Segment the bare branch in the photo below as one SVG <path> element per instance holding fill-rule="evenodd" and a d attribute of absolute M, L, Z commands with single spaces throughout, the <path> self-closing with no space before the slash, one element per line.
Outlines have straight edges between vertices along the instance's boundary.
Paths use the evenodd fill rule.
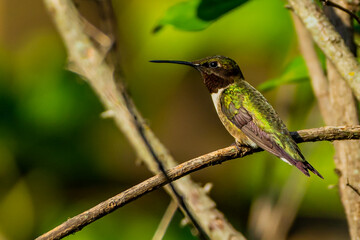
<path fill-rule="evenodd" d="M 282 188 L 277 201 L 267 194 L 258 196 L 252 205 L 250 214 L 249 225 L 254 239 L 255 238 L 265 240 L 281 240 L 286 239 L 289 231 L 295 219 L 300 204 L 305 194 L 308 181 L 300 175 L 296 173 L 297 169 L 293 169 L 286 182 L 286 183 Z M 291 12 L 298 37 L 298 42 L 310 75 L 311 77 L 316 79 L 316 81 L 311 81 L 314 92 L 317 98 L 325 99 L 323 101 L 319 101 L 320 105 L 320 110 L 323 115 L 331 115 L 328 102 L 329 96 L 327 79 L 320 63 L 310 34 L 297 16 L 292 12 Z"/>
<path fill-rule="evenodd" d="M 36 240 L 60 239 L 70 234 L 77 232 L 87 225 L 138 198 L 167 184 L 167 180 L 161 173 L 117 195 L 78 215 L 69 219 L 65 222 L 52 230 L 38 237 Z M 222 163 L 229 160 L 243 157 L 263 150 L 259 148 L 256 149 L 246 146 L 238 148 L 234 146 L 230 146 L 193 159 L 183 163 L 167 171 L 167 174 L 170 180 L 173 181 L 193 172 L 211 166 Z M 360 126 L 346 127 L 327 127 L 303 130 L 291 133 L 296 142 L 300 143 L 303 142 L 324 141 L 347 140 L 360 139 Z"/>
<path fill-rule="evenodd" d="M 323 127 L 306 130 L 300 130 L 296 132 L 291 132 L 292 137 L 294 138 L 297 143 L 307 142 L 326 141 L 347 140 L 345 139 L 351 140 L 360 139 L 360 135 L 359 130 L 360 130 L 360 126 L 343 126 L 337 127 L 325 126 L 327 127 Z"/>
<path fill-rule="evenodd" d="M 360 23 L 360 19 L 355 13 L 348 9 L 344 7 L 343 7 L 340 5 L 329 0 L 320 0 L 323 4 L 324 5 L 334 7 L 339 9 L 345 12 L 351 16 L 353 18 L 359 23 Z"/>
<path fill-rule="evenodd" d="M 349 49 L 345 44 L 343 39 L 316 4 L 313 0 L 287 0 L 294 11 L 300 18 L 306 27 L 311 33 L 314 40 L 327 57 L 334 65 L 343 78 L 346 80 L 358 100 L 360 100 L 360 65 Z"/>
<path fill-rule="evenodd" d="M 341 9 L 324 6 L 324 11 L 335 26 L 330 25 L 323 20 L 324 16 L 312 6 L 310 9 L 298 9 L 298 13 L 308 11 L 310 19 L 305 16 L 300 16 L 308 29 L 315 28 L 310 30 L 314 39 L 327 56 L 327 79 L 323 76 L 319 77 L 313 70 L 315 58 L 310 62 L 307 63 L 314 91 L 320 106 L 321 113 L 326 124 L 331 125 L 355 125 L 359 124 L 356 102 L 353 96 L 352 92 L 356 93 L 353 85 L 348 85 L 349 81 L 341 72 L 337 61 L 348 61 L 350 56 L 347 55 L 343 56 L 341 52 L 332 52 L 339 55 L 337 59 L 329 55 L 329 51 L 325 52 L 326 48 L 338 50 L 339 41 L 323 41 L 330 37 L 334 38 L 334 35 L 327 35 L 335 27 L 338 32 L 336 37 L 342 36 L 341 43 L 346 43 L 348 48 L 348 52 L 354 56 L 351 52 L 356 52 L 356 48 L 353 39 L 352 21 L 348 14 Z M 358 239 L 360 235 L 359 213 L 358 209 L 359 199 L 355 191 L 349 191 L 349 186 L 346 181 L 348 179 L 355 184 L 359 184 L 360 178 L 358 173 L 360 170 L 360 142 L 335 142 L 334 145 L 336 153 L 334 159 L 339 179 L 339 188 L 340 196 L 348 220 L 349 230 L 352 239 Z M 311 60 L 311 52 L 315 51 L 311 44 L 311 40 L 308 34 L 298 34 L 301 51 L 306 61 Z M 336 1 L 345 9 L 349 9 L 356 5 L 355 1 Z M 299 29 L 304 28 L 302 24 L 296 22 L 295 17 L 295 25 L 299 33 Z M 313 22 L 313 26 L 305 21 L 310 21 L 311 17 L 316 18 Z M 304 5 L 302 0 L 300 7 L 309 7 L 308 2 Z M 307 43 L 310 47 L 306 49 L 302 46 Z M 313 16 L 310 15 L 316 13 L 318 14 Z M 316 27 L 320 27 L 316 32 Z M 320 46 L 321 41 L 324 46 Z M 320 36 L 324 39 L 319 39 Z M 353 73 L 349 72 L 350 76 Z M 348 81 L 346 82 L 343 77 Z"/>
<path fill-rule="evenodd" d="M 348 183 L 347 181 L 346 186 L 348 186 L 350 188 L 360 197 L 360 193 L 359 189 L 358 189 L 349 183 L 349 182 L 347 179 Z"/>
<path fill-rule="evenodd" d="M 163 163 L 162 163 L 158 154 L 152 145 L 150 139 L 146 138 L 144 126 L 137 119 L 141 118 L 141 116 L 137 116 L 135 112 L 131 109 L 135 109 L 135 105 L 133 105 L 131 100 L 127 94 L 126 94 L 124 85 L 122 80 L 120 76 L 120 68 L 118 59 L 119 53 L 118 42 L 116 37 L 117 35 L 117 23 L 113 7 L 111 0 L 99 0 L 101 1 L 96 1 L 101 13 L 102 24 L 104 29 L 109 35 L 113 36 L 114 41 L 112 49 L 109 52 L 107 57 L 109 65 L 113 66 L 115 73 L 114 78 L 119 88 L 119 94 L 123 95 L 130 113 L 134 116 L 134 122 L 137 126 L 138 132 L 146 145 L 154 160 L 158 166 L 158 170 L 162 173 L 167 177 L 165 168 Z M 191 222 L 197 230 L 197 234 L 200 239 L 206 239 L 209 237 L 207 235 L 193 215 L 193 214 L 187 206 L 182 195 L 178 191 L 174 184 L 169 181 L 169 185 L 167 186 L 171 189 L 173 196 L 177 199 L 176 204 L 177 203 L 184 214 Z"/>
<path fill-rule="evenodd" d="M 356 185 L 360 184 L 360 178 L 358 173 L 360 170 L 360 142 L 334 142 L 335 154 L 334 161 L 339 173 L 339 188 L 340 198 L 344 208 L 349 228 L 349 232 L 352 239 L 360 239 L 360 212 L 358 211 L 359 197 L 347 187 L 347 180 Z M 339 124 L 355 125 L 359 123 L 357 108 L 357 104 L 352 93 L 352 90 L 345 80 L 341 77 L 333 63 L 327 59 L 327 74 L 329 82 L 330 103 L 334 113 L 328 120 L 335 125 Z M 356 50 L 352 25 L 353 21 L 349 15 L 341 10 L 334 8 L 324 6 L 324 12 L 344 40 L 346 44 L 355 56 Z M 347 8 L 349 1 L 345 1 L 333 0 Z"/>
<path fill-rule="evenodd" d="M 153 240 L 159 240 L 163 239 L 163 238 L 170 223 L 178 207 L 176 202 L 172 200 L 169 205 L 156 231 L 152 239 Z"/>
<path fill-rule="evenodd" d="M 177 165 L 173 158 L 165 147 L 153 133 L 141 115 L 128 95 L 119 72 L 115 72 L 117 61 L 113 59 L 112 64 L 107 63 L 105 54 L 100 51 L 96 48 L 91 40 L 84 30 L 84 25 L 80 15 L 71 0 L 44 0 L 47 7 L 62 37 L 68 52 L 69 58 L 76 70 L 84 76 L 99 98 L 105 107 L 107 113 L 111 112 L 117 126 L 125 135 L 139 157 L 154 174 L 159 173 L 159 165 L 155 162 L 155 157 L 161 161 L 166 170 Z M 174 184 L 186 205 L 200 226 L 211 239 L 229 239 L 230 237 L 240 240 L 244 239 L 241 233 L 237 232 L 226 219 L 223 214 L 216 209 L 216 205 L 207 195 L 203 189 L 202 189 L 187 176 L 178 181 Z M 167 185 L 164 189 L 176 200 L 178 199 Z"/>
<path fill-rule="evenodd" d="M 295 29 L 297 34 L 299 47 L 302 54 L 305 60 L 306 65 L 310 76 L 312 80 L 311 82 L 314 93 L 317 99 L 322 116 L 331 116 L 331 110 L 329 102 L 328 82 L 317 55 L 312 38 L 308 30 L 304 26 L 298 16 L 292 13 L 292 17 L 294 22 Z"/>
<path fill-rule="evenodd" d="M 89 83 L 101 100 L 107 111 L 111 111 L 114 119 L 117 125 L 125 134 L 139 156 L 147 165 L 150 170 L 155 173 L 159 172 L 157 164 L 154 161 L 154 157 L 149 149 L 153 149 L 160 158 L 166 169 L 176 166 L 175 162 L 167 150 L 151 131 L 127 94 L 123 86 L 116 86 L 114 76 L 113 68 L 104 61 L 105 56 L 93 46 L 92 42 L 84 31 L 84 26 L 80 16 L 70 0 L 44 0 L 63 38 L 69 54 L 69 58 L 76 66 L 75 68 L 87 79 Z M 178 189 L 201 226 L 212 239 L 244 239 L 244 237 L 231 226 L 222 214 L 215 208 L 215 204 L 206 194 L 204 190 L 199 187 L 188 177 L 185 177 L 175 183 Z M 328 55 L 332 56 L 334 62 L 341 57 L 350 61 L 338 65 L 338 69 L 344 68 L 340 72 L 352 85 L 354 92 L 360 91 L 360 76 L 359 71 L 354 71 L 359 67 L 357 63 L 348 58 L 347 52 L 338 51 L 337 47 L 342 50 L 341 38 L 331 38 L 329 37 L 325 40 L 336 45 L 328 51 Z M 216 164 L 239 155 L 244 156 L 258 150 L 254 150 L 249 148 L 243 148 L 243 152 L 237 153 L 236 149 L 232 148 L 224 152 L 215 152 L 212 154 L 220 154 L 218 159 L 204 165 L 200 164 L 198 170 L 209 165 Z M 94 218 L 90 217 L 84 221 L 91 222 L 106 214 L 106 212 L 102 212 Z M 78 226 L 71 231 L 74 232 L 87 224 Z M 108 211 L 114 211 L 111 207 L 113 203 L 107 206 Z M 172 195 L 172 191 L 167 188 L 166 190 Z M 151 144 L 151 148 L 147 147 L 147 143 Z M 148 142 L 144 142 L 144 135 Z M 141 126 L 142 131 L 139 131 L 139 126 Z M 217 159 L 217 155 L 215 155 L 213 159 Z"/>

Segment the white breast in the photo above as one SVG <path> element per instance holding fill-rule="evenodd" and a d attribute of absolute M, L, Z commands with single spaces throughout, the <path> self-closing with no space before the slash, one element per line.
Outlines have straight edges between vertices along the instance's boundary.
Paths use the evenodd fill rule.
<path fill-rule="evenodd" d="M 222 92 L 226 89 L 224 88 L 220 89 L 219 89 L 217 93 L 212 93 L 211 96 L 214 104 L 217 111 L 218 113 L 220 109 L 218 109 L 218 104 L 219 106 L 218 102 L 219 103 Z"/>

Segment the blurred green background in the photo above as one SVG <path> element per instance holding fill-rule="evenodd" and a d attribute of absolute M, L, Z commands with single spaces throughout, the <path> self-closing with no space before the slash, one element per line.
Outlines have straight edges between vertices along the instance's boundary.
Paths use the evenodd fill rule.
<path fill-rule="evenodd" d="M 0 6 L 0 239 L 32 239 L 49 230 L 67 219 L 124 190 L 152 176 L 144 166 L 136 164 L 136 156 L 126 139 L 111 120 L 104 120 L 100 116 L 104 109 L 86 82 L 75 74 L 65 70 L 67 62 L 65 49 L 58 34 L 41 1 L 12 0 L 1 0 Z M 118 19 L 122 68 L 132 97 L 156 134 L 169 149 L 179 163 L 231 144 L 233 140 L 219 121 L 208 93 L 196 71 L 183 66 L 150 64 L 151 59 L 192 60 L 215 54 L 226 55 L 236 60 L 248 81 L 255 86 L 270 80 L 281 80 L 299 55 L 294 31 L 290 14 L 281 0 L 255 0 L 247 2 L 226 14 L 201 31 L 183 31 L 161 21 L 167 10 L 182 0 L 176 1 L 157 0 L 151 1 L 140 0 L 136 1 L 114 1 Z M 214 185 L 210 195 L 233 225 L 247 236 L 253 236 L 249 220 L 257 199 L 265 196 L 269 203 L 274 203 L 290 177 L 300 203 L 298 215 L 289 233 L 289 239 L 348 239 L 348 234 L 345 218 L 336 187 L 337 178 L 334 172 L 333 149 L 330 143 L 318 142 L 301 144 L 301 148 L 308 161 L 324 176 L 325 181 L 315 177 L 307 178 L 299 171 L 267 153 L 260 153 L 241 159 L 231 161 L 196 172 L 191 177 L 203 184 L 210 182 Z M 158 190 L 143 197 L 90 225 L 67 239 L 151 239 L 170 200 L 164 190 Z M 276 84 L 264 93 L 291 130 L 324 126 L 307 77 L 301 76 L 294 84 Z M 191 235 L 190 228 L 180 226 L 182 215 L 177 212 L 164 239 L 196 239 Z M 95 7 L 90 0 L 76 1 L 80 9 L 91 17 Z M 165 25 L 154 34 L 154 28 L 160 24 Z"/>

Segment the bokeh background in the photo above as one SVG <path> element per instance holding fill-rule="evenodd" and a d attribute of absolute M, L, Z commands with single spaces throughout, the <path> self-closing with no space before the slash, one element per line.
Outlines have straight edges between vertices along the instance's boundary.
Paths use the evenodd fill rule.
<path fill-rule="evenodd" d="M 99 117 L 104 109 L 91 89 L 83 79 L 68 70 L 65 48 L 41 0 L 0 0 L 0 239 L 32 239 L 49 230 L 67 219 L 124 190 L 150 177 L 151 173 L 136 159 L 136 155 L 126 139 L 111 120 Z M 192 60 L 215 54 L 226 55 L 236 60 L 248 81 L 255 86 L 283 77 L 289 67 L 299 55 L 296 39 L 289 11 L 284 6 L 286 2 L 279 0 L 257 0 L 247 2 L 213 22 L 209 27 L 201 31 L 182 31 L 168 24 L 154 34 L 154 29 L 170 7 L 183 0 L 168 1 L 163 0 L 114 1 L 119 24 L 120 60 L 129 90 L 137 106 L 148 121 L 155 133 L 169 149 L 179 163 L 231 144 L 233 140 L 220 123 L 216 114 L 210 97 L 197 72 L 184 66 L 148 63 L 153 59 Z M 317 142 L 301 144 L 301 148 L 308 161 L 326 178 L 322 180 L 314 176 L 307 178 L 299 171 L 267 153 L 258 153 L 248 157 L 231 161 L 196 172 L 191 176 L 201 184 L 212 182 L 211 197 L 217 202 L 217 206 L 227 217 L 235 227 L 251 239 L 261 215 L 255 211 L 276 203 L 286 187 L 285 201 L 291 201 L 294 195 L 299 203 L 297 216 L 289 232 L 289 239 L 348 239 L 346 222 L 336 186 L 337 178 L 334 172 L 333 149 L 330 143 Z M 143 197 L 90 225 L 67 239 L 151 239 L 170 200 L 167 194 L 161 189 Z M 275 108 L 291 130 L 324 126 L 307 78 L 303 77 L 290 84 L 277 84 L 263 93 Z M 180 227 L 182 215 L 177 212 L 164 239 L 194 239 L 189 227 Z M 78 6 L 91 20 L 94 6 L 90 0 L 77 1 Z M 249 218 L 255 218 L 255 224 L 249 224 Z"/>

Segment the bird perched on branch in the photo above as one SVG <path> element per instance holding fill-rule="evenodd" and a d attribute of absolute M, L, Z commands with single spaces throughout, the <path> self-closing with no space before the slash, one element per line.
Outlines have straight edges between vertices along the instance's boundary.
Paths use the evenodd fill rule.
<path fill-rule="evenodd" d="M 308 170 L 322 178 L 321 174 L 310 165 L 305 159 L 299 148 L 291 136 L 287 128 L 273 108 L 261 93 L 244 80 L 243 74 L 235 61 L 227 57 L 221 56 L 213 56 L 190 62 L 184 61 L 162 60 L 154 60 L 150 62 L 159 63 L 171 63 L 187 65 L 197 69 L 201 74 L 204 83 L 210 93 L 217 112 L 220 119 L 227 130 L 235 139 L 237 145 L 249 145 L 255 148 L 259 147 L 273 154 L 281 159 L 285 162 L 296 167 L 307 176 L 310 176 Z"/>

